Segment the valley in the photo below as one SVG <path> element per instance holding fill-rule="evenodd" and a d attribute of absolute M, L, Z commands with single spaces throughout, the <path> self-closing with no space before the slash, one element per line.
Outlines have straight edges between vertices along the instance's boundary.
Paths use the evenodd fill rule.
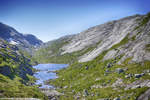
<path fill-rule="evenodd" d="M 90 28 L 84 31 L 77 34 L 64 36 L 60 38 L 44 43 L 33 35 L 25 35 L 16 31 L 15 29 L 7 25 L 1 23 L 0 26 L 0 94 L 0 98 L 35 98 L 45 100 L 112 100 L 149 100 L 150 94 L 148 93 L 150 86 L 150 12 L 145 15 L 136 15 L 130 16 L 117 20 L 112 21 L 99 25 Z M 49 96 L 53 95 L 52 98 Z"/>

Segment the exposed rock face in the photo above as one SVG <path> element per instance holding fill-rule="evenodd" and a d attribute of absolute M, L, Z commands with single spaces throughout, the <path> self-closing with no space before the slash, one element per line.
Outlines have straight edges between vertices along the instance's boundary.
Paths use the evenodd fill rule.
<path fill-rule="evenodd" d="M 148 89 L 145 93 L 140 96 L 139 96 L 137 100 L 149 100 L 150 98 L 150 89 Z"/>
<path fill-rule="evenodd" d="M 74 36 L 74 38 L 69 43 L 62 47 L 62 49 L 65 51 L 61 54 L 70 53 L 81 50 L 97 43 L 98 43 L 96 48 L 80 57 L 79 58 L 79 62 L 84 62 L 89 61 L 95 58 L 104 51 L 108 50 L 108 53 L 105 55 L 104 60 L 110 59 L 115 57 L 119 55 L 124 55 L 119 63 L 119 64 L 127 58 L 132 57 L 133 57 L 132 61 L 139 62 L 145 60 L 149 60 L 150 58 L 150 52 L 145 51 L 145 45 L 150 43 L 150 38 L 149 34 L 150 28 L 149 29 L 150 23 L 150 21 L 149 21 L 143 25 L 138 24 L 141 23 L 144 18 L 148 16 L 149 18 L 149 15 L 141 16 L 143 15 L 134 15 L 136 16 L 132 16 L 128 17 L 115 21 L 110 22 L 100 25 L 90 28 L 89 29 Z M 123 43 L 115 49 L 117 49 L 118 50 L 111 49 L 113 50 L 109 50 L 111 48 L 115 45 L 117 45 L 121 42 Z M 126 41 L 126 43 L 123 42 Z"/>
<path fill-rule="evenodd" d="M 23 79 L 27 79 L 27 74 L 32 75 L 33 75 L 32 66 L 30 64 L 30 60 L 24 56 L 20 51 L 19 53 L 19 48 L 18 50 L 17 46 L 12 45 L 5 41 L 0 39 L 0 59 L 1 57 L 0 62 L 0 74 L 2 74 L 11 78 L 12 79 L 13 79 L 15 75 L 16 75 L 22 78 Z"/>
<path fill-rule="evenodd" d="M 30 48 L 32 46 L 38 46 L 42 44 L 43 42 L 35 37 L 35 36 L 29 34 L 23 35 L 25 34 L 20 33 L 13 28 L 9 26 L 2 23 L 0 23 L 0 38 L 4 39 L 5 40 L 14 45 L 16 45 L 20 47 L 26 48 Z"/>
<path fill-rule="evenodd" d="M 129 17 L 116 21 L 109 22 L 101 25 L 96 26 L 87 30 L 83 32 L 82 32 L 75 37 L 70 44 L 67 45 L 62 49 L 66 50 L 63 52 L 72 52 L 76 51 L 81 50 L 86 47 L 90 45 L 94 45 L 92 44 L 97 43 L 100 41 L 101 41 L 99 45 L 91 52 L 81 57 L 79 61 L 81 62 L 85 62 L 93 59 L 105 50 L 109 49 L 110 48 L 114 45 L 118 43 L 125 38 L 128 34 L 129 33 L 131 33 L 136 26 L 137 25 L 137 21 L 136 20 L 141 17 L 139 16 L 131 16 L 133 17 Z"/>
<path fill-rule="evenodd" d="M 115 100 L 124 99 L 129 99 L 131 98 L 135 100 L 137 95 L 136 91 L 141 88 L 150 87 L 150 82 L 149 77 L 150 73 L 149 69 L 150 53 L 150 13 L 146 15 L 137 15 L 128 17 L 115 21 L 110 22 L 90 28 L 85 31 L 75 35 L 70 38 L 65 38 L 64 40 L 59 39 L 54 42 L 48 42 L 51 44 L 55 43 L 55 45 L 52 45 L 45 49 L 48 51 L 51 51 L 50 54 L 57 52 L 53 57 L 63 57 L 60 59 L 66 59 L 68 58 L 72 60 L 71 57 L 78 57 L 78 59 L 75 59 L 75 63 L 71 63 L 70 70 L 64 70 L 60 75 L 65 76 L 54 81 L 59 83 L 61 79 L 66 82 L 67 89 L 71 88 L 75 86 L 76 88 L 76 82 L 79 87 L 85 85 L 86 88 L 87 83 L 89 83 L 87 88 L 82 90 L 77 91 L 86 98 L 86 96 L 92 96 L 92 93 L 88 90 L 92 89 L 92 91 L 100 89 L 102 93 L 104 88 L 112 88 L 112 90 L 117 91 L 116 98 L 112 98 Z M 66 89 L 64 85 L 60 85 L 61 89 L 64 90 Z M 76 92 L 76 98 L 82 97 Z M 77 60 L 85 63 L 76 63 Z M 131 93 L 127 93 L 127 91 L 132 89 Z M 44 57 L 47 57 L 48 53 L 46 53 Z M 86 79 L 91 77 L 91 80 L 86 80 Z M 64 75 L 64 72 L 69 73 Z M 73 74 L 74 73 L 73 77 L 69 77 Z M 93 80 L 96 81 L 94 85 Z M 53 47 L 56 47 L 53 51 Z M 98 79 L 99 76 L 102 79 Z M 114 83 L 114 79 L 118 79 L 115 81 Z M 70 80 L 76 80 L 71 82 Z M 141 91 L 145 91 L 142 88 Z M 81 78 L 76 81 L 79 77 Z M 95 96 L 98 94 L 96 92 Z M 120 97 L 120 93 L 122 97 Z M 71 87 L 68 86 L 71 85 Z M 111 95 L 112 97 L 112 92 Z"/>
<path fill-rule="evenodd" d="M 132 58 L 130 62 L 140 62 L 148 60 L 150 60 L 150 47 L 148 50 L 147 45 L 150 45 L 150 14 L 146 14 L 148 15 L 137 15 L 131 16 L 114 21 L 108 22 L 107 23 L 90 28 L 80 33 L 75 35 L 67 36 L 57 39 L 53 41 L 50 41 L 43 46 L 42 47 L 43 49 L 44 47 L 47 52 L 43 54 L 42 52 L 40 55 L 38 51 L 39 56 L 41 57 L 42 55 L 44 60 L 45 56 L 50 59 L 52 59 L 50 57 L 57 57 L 63 56 L 68 54 L 72 55 L 76 53 L 80 54 L 76 56 L 76 60 L 77 58 L 79 62 L 85 62 L 93 60 L 95 58 L 104 52 L 106 52 L 104 55 L 103 60 L 114 59 L 118 56 L 120 60 L 116 63 L 120 64 L 128 58 Z M 85 52 L 83 51 L 88 50 Z"/>
<path fill-rule="evenodd" d="M 38 38 L 31 34 L 24 34 L 25 39 L 32 45 L 37 46 L 42 44 L 42 41 L 38 39 Z"/>
<path fill-rule="evenodd" d="M 138 80 L 134 82 L 130 84 L 128 84 L 125 88 L 125 90 L 138 88 L 145 87 L 150 87 L 150 80 Z"/>
<path fill-rule="evenodd" d="M 0 73 L 6 76 L 12 75 L 10 74 L 12 73 L 11 70 L 9 66 L 2 66 L 4 67 L 0 67 Z"/>

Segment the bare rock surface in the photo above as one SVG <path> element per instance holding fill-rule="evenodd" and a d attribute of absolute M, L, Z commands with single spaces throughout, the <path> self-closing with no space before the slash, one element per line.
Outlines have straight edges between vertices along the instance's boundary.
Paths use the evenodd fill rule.
<path fill-rule="evenodd" d="M 124 55 L 120 61 L 119 64 L 127 58 L 132 57 L 133 57 L 132 61 L 139 62 L 145 60 L 149 60 L 150 58 L 150 52 L 145 51 L 145 45 L 150 43 L 150 37 L 148 33 L 150 30 L 149 25 L 150 27 L 150 21 L 143 27 L 140 28 L 142 29 L 134 30 L 138 27 L 141 20 L 144 16 L 140 15 L 134 15 L 136 16 L 131 16 L 115 21 L 110 22 L 90 28 L 76 35 L 70 40 L 68 44 L 67 44 L 61 48 L 63 50 L 62 54 L 75 52 L 91 46 L 97 44 L 96 48 L 79 57 L 79 62 L 86 62 L 94 59 L 95 58 L 104 51 L 108 50 L 114 46 L 114 45 L 118 44 L 126 38 L 128 39 L 126 44 L 121 45 L 116 49 L 118 50 L 112 50 L 108 51 L 104 58 L 104 60 L 110 59 L 115 57 L 118 55 Z"/>
<path fill-rule="evenodd" d="M 43 88 L 45 89 L 41 89 L 41 93 L 42 91 L 47 97 L 48 95 L 48 99 L 51 100 L 58 100 L 58 98 L 60 95 L 64 95 L 63 94 L 59 92 L 54 89 L 49 89 Z"/>
<path fill-rule="evenodd" d="M 125 89 L 126 90 L 130 89 L 134 89 L 144 87 L 150 87 L 150 80 L 138 80 L 132 83 L 127 85 Z"/>
<path fill-rule="evenodd" d="M 145 93 L 140 96 L 139 96 L 137 100 L 150 100 L 150 89 L 148 89 Z"/>

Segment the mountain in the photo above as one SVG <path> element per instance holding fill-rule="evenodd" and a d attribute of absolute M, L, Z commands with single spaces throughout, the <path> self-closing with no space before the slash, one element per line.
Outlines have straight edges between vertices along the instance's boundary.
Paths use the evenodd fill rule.
<path fill-rule="evenodd" d="M 12 97 L 16 97 L 20 98 L 21 96 L 23 98 L 27 97 L 31 97 L 44 98 L 44 94 L 43 94 L 39 91 L 37 87 L 32 86 L 34 83 L 36 79 L 32 76 L 34 72 L 34 70 L 32 67 L 30 59 L 29 59 L 21 52 L 17 46 L 13 45 L 2 39 L 0 39 L 0 98 Z"/>
<path fill-rule="evenodd" d="M 125 54 L 123 58 L 120 60 L 122 61 L 129 57 L 133 57 L 133 61 L 139 62 L 143 60 L 149 60 L 150 58 L 150 53 L 145 51 L 145 46 L 150 43 L 149 30 L 150 30 L 149 25 L 149 21 L 145 22 L 144 18 L 145 19 L 148 17 L 150 17 L 150 15 L 145 16 L 135 15 L 136 16 L 132 16 L 128 17 L 115 21 L 110 22 L 100 25 L 90 28 L 87 30 L 77 35 L 74 38 L 71 42 L 63 47 L 64 52 L 63 53 L 63 54 L 68 53 L 70 53 L 81 50 L 91 45 L 93 45 L 99 42 L 100 42 L 95 49 L 85 54 L 79 58 L 80 63 L 81 62 L 84 62 L 92 60 L 95 58 L 104 51 L 108 50 L 110 51 L 105 55 L 104 60 L 105 60 L 113 58 L 118 55 L 122 55 Z M 116 45 L 119 45 L 114 48 L 118 50 L 111 49 L 113 50 L 109 50 L 111 48 Z M 143 23 L 148 25 L 143 25 Z M 141 24 L 140 27 L 139 26 L 138 28 L 139 24 Z M 140 22 L 143 21 L 144 20 L 144 22 Z M 121 43 L 120 44 L 120 45 L 117 44 Z"/>
<path fill-rule="evenodd" d="M 16 45 L 21 48 L 29 50 L 32 48 L 30 47 L 37 47 L 41 45 L 42 43 L 43 45 L 43 42 L 35 37 L 34 35 L 28 34 L 24 34 L 20 33 L 13 28 L 9 26 L 2 23 L 0 23 L 0 38 L 4 39 L 5 40 L 14 45 Z"/>
<path fill-rule="evenodd" d="M 38 62 L 45 63 L 69 63 L 70 65 L 68 68 L 58 71 L 59 78 L 58 78 L 49 82 L 52 84 L 56 87 L 58 91 L 62 92 L 66 95 L 61 96 L 61 100 L 69 99 L 73 100 L 74 99 L 81 100 L 85 99 L 86 100 L 143 100 L 150 97 L 150 94 L 147 94 L 149 90 L 150 85 L 150 23 L 150 13 L 144 15 L 135 15 L 109 22 L 99 25 L 92 27 L 78 34 L 64 38 L 56 39 L 58 40 L 48 42 L 41 48 L 36 51 L 34 57 Z M 145 97 L 140 95 L 144 93 Z"/>
<path fill-rule="evenodd" d="M 118 20 L 113 21 L 100 25 L 90 28 L 78 34 L 72 36 L 68 36 L 65 38 L 61 38 L 57 40 L 53 41 L 51 41 L 45 44 L 46 46 L 42 48 L 38 51 L 38 55 L 35 56 L 38 58 L 47 55 L 46 59 L 52 60 L 48 58 L 51 57 L 55 57 L 59 58 L 61 56 L 68 55 L 68 54 L 73 56 L 73 54 L 79 52 L 77 53 L 82 52 L 82 56 L 80 53 L 76 59 L 80 62 L 85 62 L 93 60 L 103 52 L 108 51 L 105 56 L 104 60 L 110 59 L 116 57 L 114 56 L 124 55 L 120 61 L 121 62 L 125 60 L 126 58 L 133 57 L 132 61 L 139 62 L 150 59 L 150 53 L 146 51 L 145 50 L 146 46 L 149 45 L 150 40 L 149 35 L 149 29 L 150 31 L 148 19 L 150 15 L 148 14 L 146 15 L 137 15 L 131 16 Z M 46 51 L 42 53 L 49 53 L 47 54 L 39 54 L 40 50 L 42 51 L 43 48 Z M 57 50 L 50 50 L 54 48 L 59 49 Z M 110 49 L 113 48 L 115 49 Z"/>
<path fill-rule="evenodd" d="M 74 36 L 75 35 L 68 35 L 70 36 L 65 36 L 55 40 L 53 40 L 43 44 L 39 49 L 38 47 L 38 51 L 37 49 L 33 56 L 34 60 L 35 58 L 37 62 L 42 63 L 50 63 L 48 62 L 54 63 L 52 62 L 57 63 L 65 63 L 73 61 L 74 59 L 73 55 L 67 54 L 61 55 L 62 51 L 61 47 L 69 42 Z M 67 58 L 68 59 L 63 59 L 63 58 Z"/>
<path fill-rule="evenodd" d="M 33 76 L 34 71 L 36 71 L 32 68 L 32 64 L 35 64 L 35 62 L 31 57 L 32 54 L 34 49 L 35 49 L 43 44 L 43 42 L 35 37 L 34 35 L 28 34 L 22 34 L 18 32 L 13 28 L 9 26 L 2 23 L 0 23 L 0 98 L 7 98 L 11 97 L 16 98 L 24 98 L 28 97 L 28 98 L 32 97 L 44 99 L 45 98 L 46 99 L 44 94 L 40 92 L 40 90 L 35 86 L 33 86 L 33 85 L 36 80 Z"/>

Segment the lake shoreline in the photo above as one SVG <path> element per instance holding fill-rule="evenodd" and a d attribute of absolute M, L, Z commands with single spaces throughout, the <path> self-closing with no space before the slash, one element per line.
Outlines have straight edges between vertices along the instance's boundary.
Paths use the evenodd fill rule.
<path fill-rule="evenodd" d="M 62 69 L 68 67 L 68 64 L 39 64 L 35 66 L 32 67 L 36 70 L 36 71 L 33 76 L 37 79 L 35 83 L 35 85 L 39 85 L 39 89 L 40 88 L 48 89 L 46 88 L 50 89 L 55 87 L 51 85 L 50 86 L 49 81 L 57 78 L 58 78 L 57 73 L 58 75 L 57 71 Z"/>

